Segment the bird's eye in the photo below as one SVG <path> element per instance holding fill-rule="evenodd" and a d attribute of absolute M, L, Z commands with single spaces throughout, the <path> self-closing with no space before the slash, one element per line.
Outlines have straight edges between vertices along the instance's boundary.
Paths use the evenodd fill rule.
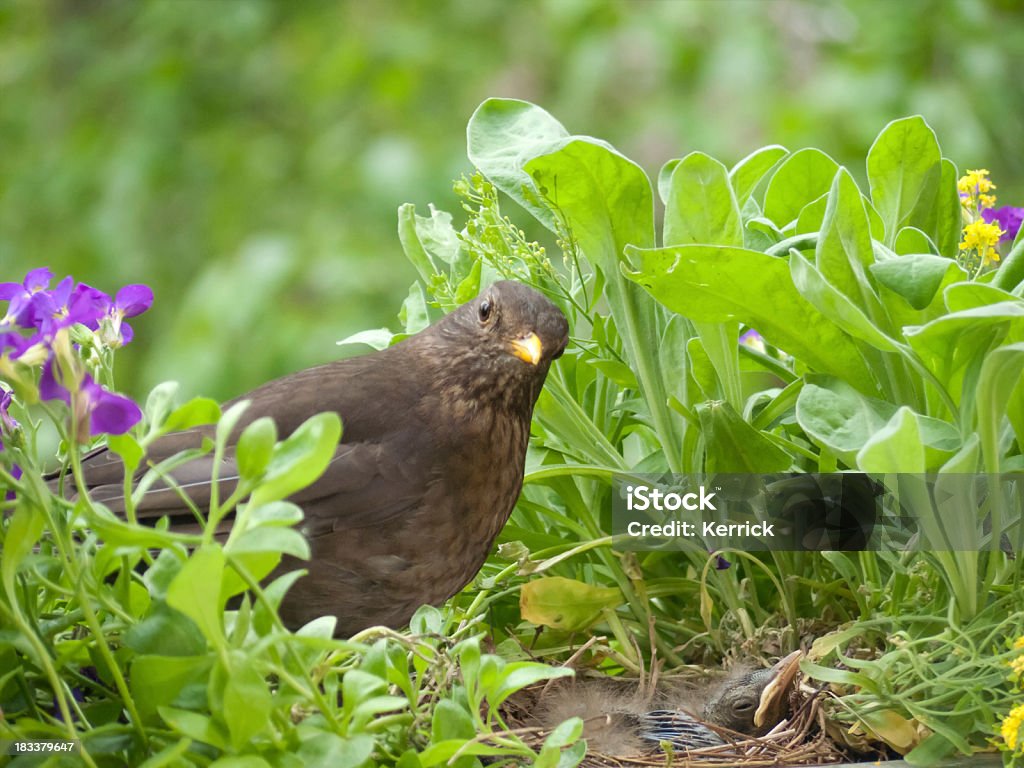
<path fill-rule="evenodd" d="M 481 322 L 486 322 L 490 317 L 493 310 L 493 306 L 490 300 L 483 300 L 479 307 L 479 316 Z"/>
<path fill-rule="evenodd" d="M 754 704 L 752 700 L 747 699 L 743 699 L 735 702 L 735 709 L 741 712 L 745 712 L 753 708 Z"/>

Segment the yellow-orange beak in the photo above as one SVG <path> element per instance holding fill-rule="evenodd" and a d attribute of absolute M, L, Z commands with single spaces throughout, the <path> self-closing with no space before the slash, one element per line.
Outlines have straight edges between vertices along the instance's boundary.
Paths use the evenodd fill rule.
<path fill-rule="evenodd" d="M 754 724 L 759 728 L 770 722 L 777 722 L 781 720 L 788 705 L 789 694 L 795 678 L 799 671 L 799 663 L 803 656 L 802 651 L 797 650 L 780 660 L 772 669 L 775 675 L 762 692 L 759 705 L 754 717 Z"/>
<path fill-rule="evenodd" d="M 539 363 L 542 353 L 542 344 L 540 338 L 533 332 L 522 338 L 516 339 L 511 342 L 511 352 L 520 359 L 535 366 Z"/>

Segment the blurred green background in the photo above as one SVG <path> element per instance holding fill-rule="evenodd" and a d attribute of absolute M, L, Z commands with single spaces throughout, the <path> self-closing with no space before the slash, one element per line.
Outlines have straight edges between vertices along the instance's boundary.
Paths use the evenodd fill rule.
<path fill-rule="evenodd" d="M 414 277 L 397 244 L 395 211 L 402 202 L 456 209 L 450 182 L 470 167 L 465 159 L 464 128 L 474 108 L 487 96 L 520 97 L 545 106 L 572 131 L 606 138 L 655 175 L 662 162 L 699 148 L 731 164 L 762 144 L 818 145 L 863 178 L 862 159 L 875 134 L 892 118 L 921 112 L 937 131 L 945 153 L 963 168 L 988 167 L 999 187 L 1000 204 L 1024 203 L 1022 140 L 1024 16 L 1020 0 L 891 0 L 838 2 L 793 0 L 561 0 L 414 2 L 273 2 L 269 0 L 0 0 L 0 280 L 19 280 L 29 267 L 44 265 L 111 292 L 126 282 L 149 282 L 158 297 L 151 313 L 135 321 L 137 341 L 121 355 L 120 386 L 138 397 L 162 379 L 179 379 L 187 392 L 226 398 L 273 376 L 352 352 L 333 343 L 358 330 L 390 324 Z"/>

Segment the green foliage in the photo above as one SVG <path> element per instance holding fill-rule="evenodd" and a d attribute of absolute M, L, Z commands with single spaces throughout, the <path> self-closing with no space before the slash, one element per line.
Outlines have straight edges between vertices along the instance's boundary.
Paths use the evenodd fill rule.
<path fill-rule="evenodd" d="M 310 419 L 280 442 L 270 421 L 258 420 L 247 427 L 237 445 L 241 481 L 230 497 L 214 503 L 195 534 L 174 533 L 117 519 L 101 504 L 83 497 L 69 502 L 48 490 L 28 452 L 16 450 L 24 473 L 0 532 L 2 575 L 0 629 L 0 739 L 64 739 L 78 742 L 77 763 L 88 765 L 332 765 L 336 766 L 478 764 L 478 757 L 516 756 L 540 765 L 574 765 L 581 757 L 580 722 L 558 730 L 533 749 L 512 733 L 502 719 L 501 704 L 527 685 L 571 673 L 567 670 L 480 653 L 480 636 L 446 625 L 437 610 L 426 607 L 413 618 L 411 636 L 373 628 L 350 641 L 333 639 L 334 618 L 325 616 L 292 633 L 283 628 L 275 610 L 300 572 L 287 573 L 260 587 L 284 554 L 308 558 L 308 544 L 294 527 L 303 517 L 298 507 L 280 499 L 318 478 L 341 436 L 338 416 L 324 413 Z M 214 419 L 216 440 L 205 449 L 220 453 L 246 404 L 224 413 L 204 399 L 173 409 L 170 387 L 163 387 L 149 399 L 145 422 L 132 434 L 110 439 L 121 455 L 139 457 L 147 444 L 173 426 L 199 426 Z M 162 471 L 152 468 L 137 484 L 136 496 Z M 30 440 L 39 425 L 20 412 Z M 226 542 L 218 524 L 234 516 Z M 135 483 L 128 477 L 125 492 L 131 497 Z M 33 765 L 26 755 L 11 765 Z M 69 458 L 77 473 L 78 451 Z"/>
<path fill-rule="evenodd" d="M 827 553 L 719 553 L 734 561 L 727 570 L 716 569 L 717 553 L 617 553 L 609 536 L 609 477 L 622 471 L 867 471 L 883 477 L 895 473 L 1000 474 L 1021 467 L 1021 286 L 993 286 L 999 271 L 970 276 L 956 264 L 961 223 L 955 168 L 922 118 L 897 119 L 883 130 L 868 153 L 868 193 L 862 192 L 852 174 L 818 149 L 762 148 L 731 169 L 699 152 L 666 164 L 657 182 L 666 210 L 658 246 L 650 184 L 640 168 L 603 141 L 570 134 L 544 110 L 522 101 L 489 100 L 480 107 L 469 125 L 469 153 L 480 173 L 458 185 L 469 217 L 461 232 L 436 210 L 428 220 L 403 211 L 403 244 L 437 302 L 444 306 L 463 284 L 499 275 L 529 281 L 560 303 L 569 316 L 575 344 L 553 371 L 538 405 L 525 496 L 505 533 L 514 565 L 488 564 L 487 592 L 477 594 L 470 611 L 487 602 L 495 613 L 525 577 L 546 574 L 523 587 L 525 605 L 542 593 L 544 610 L 526 614 L 553 629 L 542 635 L 539 652 L 560 653 L 580 597 L 547 576 L 618 588 L 621 608 L 604 610 L 595 631 L 609 631 L 614 639 L 594 644 L 592 655 L 637 672 L 641 667 L 633 646 L 652 634 L 659 655 L 675 663 L 683 643 L 689 658 L 722 654 L 737 643 L 790 646 L 836 627 L 885 620 L 893 633 L 947 649 L 937 626 L 991 628 L 992 605 L 1020 616 L 1020 564 L 995 547 L 970 551 Z M 550 230 L 563 256 L 563 270 L 552 272 L 545 248 L 523 243 L 520 228 L 499 212 L 498 189 Z M 885 700 L 885 706 L 940 733 L 944 722 L 931 714 L 940 701 L 939 688 L 907 684 L 916 693 Z M 1010 699 L 1005 690 L 952 747 L 982 746 Z M 920 672 L 882 636 L 874 651 L 889 671 L 916 681 Z M 957 661 L 957 675 L 992 674 L 991 645 Z M 869 733 L 879 701 L 868 685 L 849 709 Z M 1021 524 L 1020 504 L 992 513 L 993 541 Z M 768 346 L 763 353 L 736 343 L 743 328 L 757 328 Z M 987 512 L 965 501 L 965 527 L 978 528 Z M 935 622 L 903 622 L 911 614 L 937 617 Z M 529 623 L 510 630 L 526 639 Z"/>

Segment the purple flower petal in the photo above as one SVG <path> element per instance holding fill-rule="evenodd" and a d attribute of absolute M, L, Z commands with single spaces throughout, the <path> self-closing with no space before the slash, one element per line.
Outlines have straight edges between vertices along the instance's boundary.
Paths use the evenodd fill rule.
<path fill-rule="evenodd" d="M 144 312 L 150 308 L 153 302 L 153 292 L 150 287 L 144 284 L 132 284 L 123 287 L 118 291 L 114 303 L 114 308 L 120 311 L 123 317 L 134 317 Z"/>
<path fill-rule="evenodd" d="M 50 282 L 54 274 L 46 267 L 41 267 L 29 271 L 23 281 L 23 285 L 26 290 L 33 293 L 48 288 Z"/>
<path fill-rule="evenodd" d="M 22 353 L 38 340 L 34 337 L 27 338 L 15 332 L 2 332 L 0 335 L 0 356 L 7 355 L 10 350 L 10 359 L 16 359 L 20 357 Z"/>
<path fill-rule="evenodd" d="M 67 404 L 70 404 L 70 393 L 66 388 L 57 382 L 53 372 L 54 360 L 52 356 L 44 365 L 40 379 L 39 390 L 40 398 L 45 401 L 54 400 L 61 400 Z"/>
<path fill-rule="evenodd" d="M 11 392 L 0 389 L 0 425 L 6 431 L 12 431 L 16 429 L 20 426 L 18 421 L 9 415 L 9 410 L 12 400 Z"/>
<path fill-rule="evenodd" d="M 82 394 L 86 396 L 90 418 L 90 434 L 94 436 L 100 434 L 123 434 L 141 420 L 142 412 L 138 405 L 129 398 L 108 391 L 87 376 L 82 386 Z"/>
<path fill-rule="evenodd" d="M 101 291 L 81 282 L 74 290 L 67 304 L 67 319 L 69 323 L 80 323 L 92 330 L 96 330 L 99 326 L 99 320 L 108 314 L 111 304 L 109 296 Z"/>
<path fill-rule="evenodd" d="M 0 284 L 0 300 L 10 301 L 11 299 L 20 294 L 24 293 L 24 288 L 20 283 L 4 282 Z"/>
<path fill-rule="evenodd" d="M 1005 206 L 995 209 L 982 209 L 982 218 L 989 223 L 995 222 L 999 225 L 1000 229 L 1004 231 L 1000 238 L 1000 242 L 1012 241 L 1016 238 L 1024 218 L 1024 207 Z"/>
<path fill-rule="evenodd" d="M 131 325 L 126 322 L 122 322 L 120 327 L 121 345 L 126 345 L 131 342 L 134 337 L 134 331 Z"/>

